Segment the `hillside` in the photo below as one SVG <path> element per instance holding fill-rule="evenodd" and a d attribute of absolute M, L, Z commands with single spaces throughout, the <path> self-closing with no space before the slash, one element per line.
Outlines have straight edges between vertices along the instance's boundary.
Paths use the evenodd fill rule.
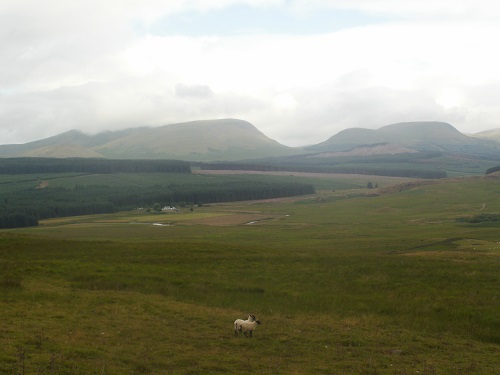
<path fill-rule="evenodd" d="M 498 154 L 499 150 L 499 145 L 493 141 L 475 138 L 467 136 L 461 133 L 450 124 L 441 122 L 408 122 L 388 125 L 375 130 L 356 128 L 344 130 L 333 136 L 326 141 L 306 148 L 310 151 L 335 152 L 348 151 L 358 147 L 374 147 L 384 143 L 394 146 L 410 149 L 417 151 L 432 151 L 465 153 L 482 154 L 486 155 L 491 154 Z"/>
<path fill-rule="evenodd" d="M 95 148 L 95 150 L 106 157 L 113 158 L 170 158 L 194 161 L 230 160 L 237 160 L 253 158 L 289 155 L 297 153 L 295 149 L 282 145 L 266 136 L 251 124 L 245 121 L 233 119 L 196 121 L 169 125 L 157 128 L 150 128 L 140 133 L 120 138 Z"/>
<path fill-rule="evenodd" d="M 145 128 L 134 128 L 116 131 L 107 131 L 94 135 L 89 135 L 77 130 L 71 130 L 52 137 L 23 144 L 0 145 L 0 157 L 22 157 L 26 156 L 35 157 L 103 157 L 91 148 L 101 145 L 119 138 L 141 132 Z"/>
<path fill-rule="evenodd" d="M 251 158 L 280 156 L 298 154 L 299 150 L 282 145 L 267 137 L 251 124 L 245 121 L 234 119 L 196 121 L 167 125 L 155 128 L 136 128 L 111 132 L 105 132 L 94 135 L 90 135 L 74 130 L 63 133 L 46 139 L 19 145 L 0 145 L 0 157 L 99 157 L 119 159 L 178 159 L 190 161 L 238 160 Z"/>
<path fill-rule="evenodd" d="M 477 133 L 470 135 L 473 137 L 477 137 L 477 138 L 493 140 L 497 142 L 500 142 L 500 129 L 491 129 L 493 130 L 489 130 Z"/>
<path fill-rule="evenodd" d="M 82 157 L 124 159 L 173 159 L 202 162 L 255 160 L 278 157 L 293 157 L 308 154 L 312 157 L 391 155 L 424 152 L 470 155 L 474 157 L 498 158 L 500 152 L 499 131 L 484 132 L 471 136 L 464 135 L 451 125 L 443 122 L 410 122 L 393 124 L 377 129 L 352 128 L 343 130 L 321 143 L 303 148 L 287 147 L 269 138 L 248 122 L 236 119 L 221 119 L 217 120 L 204 120 L 173 124 L 157 127 L 140 127 L 116 131 L 108 131 L 92 135 L 73 130 L 48 138 L 24 144 L 14 145 L 0 145 L 0 157 Z"/>
<path fill-rule="evenodd" d="M 84 158 L 102 158 L 102 155 L 90 149 L 77 144 L 64 144 L 60 145 L 54 145 L 42 147 L 33 150 L 29 150 L 22 152 L 17 155 L 20 157 L 36 157 L 59 158 L 65 158 L 71 155 L 71 157 Z"/>

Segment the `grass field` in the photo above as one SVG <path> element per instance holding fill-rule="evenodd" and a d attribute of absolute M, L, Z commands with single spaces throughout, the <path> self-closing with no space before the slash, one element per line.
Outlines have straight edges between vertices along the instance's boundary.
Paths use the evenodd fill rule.
<path fill-rule="evenodd" d="M 218 374 L 497 374 L 500 363 L 500 229 L 497 225 L 458 223 L 456 218 L 500 211 L 500 179 L 475 177 L 391 187 L 382 180 L 378 196 L 367 190 L 319 190 L 317 195 L 290 199 L 211 205 L 175 213 L 161 214 L 134 212 L 42 220 L 40 227 L 0 231 L 0 374 Z M 231 323 L 237 318 L 245 318 L 251 312 L 262 321 L 253 338 L 235 337 Z"/>

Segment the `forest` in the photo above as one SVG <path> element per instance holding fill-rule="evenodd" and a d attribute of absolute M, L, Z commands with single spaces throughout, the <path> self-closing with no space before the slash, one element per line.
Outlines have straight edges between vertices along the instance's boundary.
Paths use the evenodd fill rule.
<path fill-rule="evenodd" d="M 486 174 L 490 174 L 492 173 L 499 172 L 500 170 L 500 165 L 487 169 Z"/>
<path fill-rule="evenodd" d="M 23 175 L 13 180 L 5 180 L 0 185 L 0 228 L 10 228 L 30 226 L 36 226 L 41 219 L 92 214 L 110 213 L 142 207 L 165 206 L 200 206 L 207 203 L 227 202 L 273 198 L 309 194 L 313 194 L 315 190 L 313 185 L 294 182 L 289 180 L 262 176 L 203 177 L 184 173 L 176 174 L 152 174 L 137 175 L 133 178 L 127 178 L 128 174 L 116 174 L 116 180 L 121 182 L 117 185 L 104 175 L 62 175 L 59 180 L 56 175 L 51 175 L 46 187 L 40 188 L 41 177 Z"/>
<path fill-rule="evenodd" d="M 54 158 L 25 157 L 21 158 L 0 158 L 0 174 L 25 174 L 48 173 L 64 173 L 69 172 L 92 173 L 154 173 L 158 172 L 171 173 L 191 173 L 191 169 L 188 162 L 175 160 L 130 160 L 124 159 L 120 160 L 91 158 Z"/>
<path fill-rule="evenodd" d="M 500 214 L 496 213 L 491 213 L 489 214 L 485 213 L 487 214 L 482 214 L 474 215 L 470 217 L 465 217 L 457 218 L 456 220 L 457 222 L 461 222 L 475 224 L 493 224 L 500 223 Z"/>
<path fill-rule="evenodd" d="M 206 163 L 200 164 L 200 168 L 207 170 L 213 169 L 242 170 L 275 171 L 355 174 L 418 178 L 433 179 L 447 177 L 447 172 L 437 163 L 429 162 L 430 160 L 440 158 L 442 154 L 433 152 L 426 153 L 389 155 L 349 156 L 322 157 L 314 154 L 271 158 L 240 162 Z"/>
<path fill-rule="evenodd" d="M 238 162 L 210 163 L 192 163 L 176 160 L 123 160 L 76 158 L 59 159 L 51 158 L 0 158 L 0 228 L 12 228 L 38 225 L 39 220 L 50 218 L 90 214 L 100 214 L 156 205 L 193 206 L 211 203 L 263 199 L 310 194 L 314 193 L 314 186 L 308 183 L 260 176 L 216 176 L 209 177 L 194 176 L 191 172 L 192 168 L 210 169 L 337 173 L 434 179 L 448 177 L 447 169 L 453 173 L 484 173 L 483 165 L 479 161 L 460 158 L 453 159 L 436 152 L 414 154 L 322 157 L 312 155 L 261 159 Z M 486 173 L 495 172 L 499 167 L 492 167 Z M 133 180 L 125 176 L 136 176 Z M 442 162 L 447 164 L 444 169 Z"/>

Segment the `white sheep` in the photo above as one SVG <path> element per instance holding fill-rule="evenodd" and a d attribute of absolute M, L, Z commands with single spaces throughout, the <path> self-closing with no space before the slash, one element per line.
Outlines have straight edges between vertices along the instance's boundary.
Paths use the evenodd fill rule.
<path fill-rule="evenodd" d="M 256 326 L 261 323 L 253 314 L 249 314 L 248 319 L 246 320 L 239 319 L 235 320 L 234 325 L 235 336 L 239 336 L 238 335 L 239 332 L 243 332 L 246 337 L 248 332 L 250 337 L 252 337 L 252 333 Z"/>

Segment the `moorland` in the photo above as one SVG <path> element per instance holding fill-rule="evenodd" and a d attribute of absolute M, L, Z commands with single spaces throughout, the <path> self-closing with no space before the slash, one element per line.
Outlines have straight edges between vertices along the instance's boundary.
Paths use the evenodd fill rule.
<path fill-rule="evenodd" d="M 22 145 L 0 145 L 0 268 L 0 374 L 416 374 L 495 374 L 500 366 L 500 235 L 500 145 L 496 132 L 467 137 L 445 122 L 414 122 L 389 125 L 376 130 L 349 128 L 316 145 L 296 149 L 278 144 L 243 120 L 225 119 L 176 124 L 157 128 L 137 128 L 88 136 L 76 130 Z M 262 323 L 251 338 L 233 334 L 233 320 L 255 314 Z"/>
<path fill-rule="evenodd" d="M 500 366 L 500 244 L 498 214 L 500 210 L 500 178 L 495 174 L 425 180 L 406 177 L 355 175 L 301 175 L 289 172 L 284 176 L 251 177 L 266 187 L 271 183 L 313 185 L 314 191 L 292 196 L 225 202 L 191 202 L 173 211 L 139 210 L 137 206 L 95 214 L 40 218 L 37 226 L 0 230 L 0 373 L 5 374 L 255 374 L 494 374 Z M 3 197 L 23 189 L 38 192 L 84 191 L 88 195 L 125 186 L 172 186 L 163 175 L 72 173 L 61 174 L 2 175 L 2 203 L 9 206 L 13 201 Z M 233 320 L 255 314 L 262 322 L 251 338 L 233 336 Z M 200 173 L 181 178 L 195 179 L 218 178 Z"/>

